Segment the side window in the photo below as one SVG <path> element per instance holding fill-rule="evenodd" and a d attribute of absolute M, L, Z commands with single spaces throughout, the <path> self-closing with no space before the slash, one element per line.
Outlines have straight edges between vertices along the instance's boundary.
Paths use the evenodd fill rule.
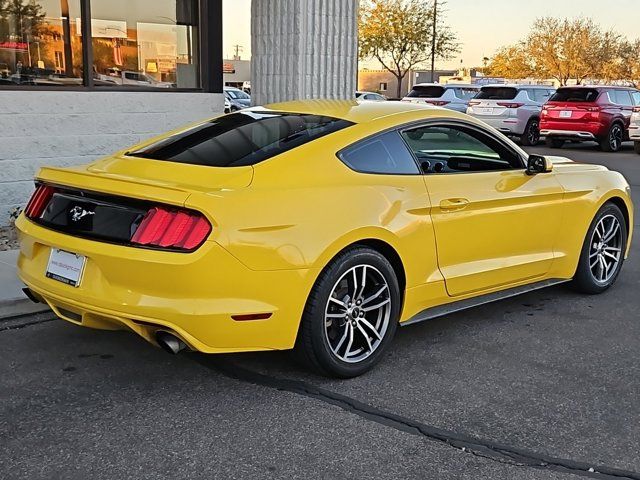
<path fill-rule="evenodd" d="M 363 173 L 398 175 L 416 174 L 420 173 L 413 157 L 397 131 L 392 131 L 365 140 L 349 147 L 339 153 L 339 158 L 353 170 Z"/>
<path fill-rule="evenodd" d="M 633 106 L 633 103 L 631 97 L 630 92 L 625 90 L 617 90 L 612 93 L 614 93 L 615 103 L 619 105 L 626 106 Z"/>
<path fill-rule="evenodd" d="M 465 173 L 517 169 L 524 168 L 520 157 L 497 140 L 472 128 L 453 126 L 425 126 L 406 130 L 401 133 L 420 163 L 423 171 L 430 174 Z"/>
<path fill-rule="evenodd" d="M 544 104 L 545 103 L 549 100 L 551 93 L 551 91 L 544 89 L 535 89 L 534 91 L 533 89 L 534 97 L 534 101 Z"/>
<path fill-rule="evenodd" d="M 632 92 L 631 94 L 635 105 L 638 106 L 640 106 L 640 92 Z"/>
<path fill-rule="evenodd" d="M 467 88 L 461 88 L 455 89 L 456 95 L 459 99 L 465 100 L 469 100 L 473 98 L 477 95 L 478 91 L 477 89 Z"/>

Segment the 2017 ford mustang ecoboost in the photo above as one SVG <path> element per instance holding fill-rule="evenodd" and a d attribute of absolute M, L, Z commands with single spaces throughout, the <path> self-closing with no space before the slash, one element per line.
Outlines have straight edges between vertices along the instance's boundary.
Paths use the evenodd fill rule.
<path fill-rule="evenodd" d="M 629 185 L 619 173 L 557 157 L 530 156 L 497 131 L 464 114 L 437 108 L 398 102 L 303 101 L 253 108 L 185 128 L 81 167 L 40 169 L 36 179 L 36 191 L 17 222 L 20 235 L 19 275 L 33 296 L 47 303 L 59 317 L 78 325 L 103 329 L 128 329 L 174 353 L 184 348 L 207 353 L 294 349 L 310 366 L 327 375 L 350 377 L 362 374 L 380 360 L 398 326 L 426 320 L 463 308 L 566 281 L 585 293 L 601 293 L 615 282 L 628 252 L 633 222 Z"/>

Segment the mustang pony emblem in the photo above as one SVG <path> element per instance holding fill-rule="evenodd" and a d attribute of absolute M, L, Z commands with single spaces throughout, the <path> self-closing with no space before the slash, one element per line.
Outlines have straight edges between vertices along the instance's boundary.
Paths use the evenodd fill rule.
<path fill-rule="evenodd" d="M 77 222 L 83 219 L 84 217 L 88 216 L 95 215 L 95 212 L 86 210 L 83 208 L 79 206 L 74 206 L 69 212 L 71 215 L 71 219 L 73 222 Z"/>

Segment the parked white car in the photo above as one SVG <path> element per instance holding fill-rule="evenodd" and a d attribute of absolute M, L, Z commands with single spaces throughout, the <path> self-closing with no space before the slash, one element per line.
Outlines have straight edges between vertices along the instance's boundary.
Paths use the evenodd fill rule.
<path fill-rule="evenodd" d="M 445 84 L 445 85 L 429 83 L 416 84 L 409 93 L 402 101 L 416 103 L 425 103 L 464 113 L 466 112 L 469 101 L 477 95 L 480 90 L 480 86 L 463 84 Z"/>
<path fill-rule="evenodd" d="M 542 107 L 555 91 L 554 87 L 535 85 L 489 85 L 483 87 L 476 97 L 470 103 L 466 113 L 485 122 L 508 136 L 519 138 L 521 144 L 526 146 L 539 144 L 540 138 L 540 118 Z"/>
<path fill-rule="evenodd" d="M 163 82 L 156 80 L 152 77 L 142 72 L 128 71 L 122 71 L 118 69 L 112 68 L 106 70 L 106 74 L 98 74 L 96 79 L 107 84 L 112 84 L 126 86 L 151 87 L 154 88 L 176 88 L 175 84 L 168 82 Z"/>
<path fill-rule="evenodd" d="M 629 133 L 630 140 L 634 142 L 634 148 L 636 153 L 640 154 L 640 106 L 634 107 L 630 122 Z M 638 95 L 638 99 L 640 99 L 640 95 Z"/>
<path fill-rule="evenodd" d="M 362 100 L 371 101 L 387 101 L 387 98 L 384 96 L 374 92 L 362 91 L 357 91 L 356 94 L 356 100 L 359 101 L 364 101 Z"/>

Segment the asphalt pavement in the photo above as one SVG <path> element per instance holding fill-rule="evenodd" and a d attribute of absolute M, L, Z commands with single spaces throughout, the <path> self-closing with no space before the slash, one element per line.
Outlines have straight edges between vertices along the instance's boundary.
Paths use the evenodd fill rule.
<path fill-rule="evenodd" d="M 562 286 L 543 290 L 399 330 L 393 345 L 378 368 L 362 377 L 346 381 L 329 380 L 309 373 L 293 363 L 287 352 L 215 356 L 188 354 L 171 357 L 130 333 L 87 330 L 40 313 L 0 324 L 0 479 L 267 478 L 537 479 L 624 478 L 640 479 L 640 295 L 639 236 L 635 236 L 631 254 L 615 287 L 601 296 L 581 296 Z M 640 190 L 640 158 L 628 144 L 621 154 L 602 153 L 586 143 L 552 151 L 538 146 L 531 152 L 561 155 L 583 162 L 602 163 L 625 174 L 635 190 Z"/>

